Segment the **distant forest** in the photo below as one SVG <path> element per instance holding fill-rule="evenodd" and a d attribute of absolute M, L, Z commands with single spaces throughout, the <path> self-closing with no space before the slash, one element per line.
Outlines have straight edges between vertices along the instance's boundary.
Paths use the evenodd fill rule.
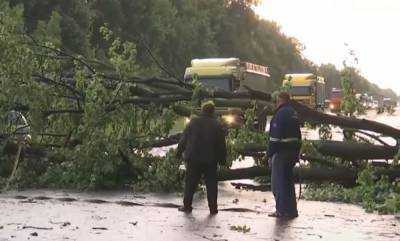
<path fill-rule="evenodd" d="M 291 73 L 311 72 L 316 73 L 324 77 L 327 83 L 327 93 L 332 87 L 340 88 L 340 80 L 341 72 L 335 66 L 330 64 L 318 66 L 311 61 L 302 57 L 301 52 L 304 47 L 297 39 L 289 37 L 282 33 L 278 24 L 261 18 L 251 9 L 259 0 L 9 0 L 11 7 L 20 4 L 24 5 L 24 19 L 27 32 L 33 33 L 39 31 L 45 32 L 49 38 L 53 36 L 55 44 L 59 45 L 63 50 L 93 58 L 105 59 L 108 46 L 99 30 L 101 26 L 107 25 L 112 31 L 122 39 L 135 42 L 137 51 L 137 62 L 143 75 L 151 76 L 155 75 L 162 76 L 167 74 L 158 67 L 157 62 L 166 68 L 173 76 L 182 77 L 185 69 L 193 58 L 228 57 L 238 57 L 243 60 L 263 65 L 270 67 L 272 81 L 277 88 L 280 84 L 284 74 Z M 396 93 L 389 89 L 382 89 L 352 70 L 355 90 L 362 93 L 368 93 L 376 96 L 397 98 Z"/>

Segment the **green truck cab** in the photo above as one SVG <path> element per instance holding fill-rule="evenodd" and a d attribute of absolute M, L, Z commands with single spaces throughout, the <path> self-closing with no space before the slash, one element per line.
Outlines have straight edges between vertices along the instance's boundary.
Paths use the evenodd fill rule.
<path fill-rule="evenodd" d="M 185 81 L 191 82 L 195 80 L 206 88 L 213 90 L 221 90 L 229 92 L 237 92 L 246 91 L 244 86 L 267 93 L 272 92 L 272 84 L 269 78 L 268 67 L 241 61 L 237 58 L 209 58 L 207 59 L 193 59 L 191 62 L 191 66 L 186 69 L 184 77 Z M 238 108 L 235 103 L 240 102 L 240 100 L 223 100 L 215 99 L 216 109 L 217 113 L 221 118 L 223 122 L 227 127 L 234 128 L 240 127 L 243 123 L 243 115 L 245 107 Z M 259 128 L 265 128 L 265 121 L 259 120 L 261 127 Z"/>
<path fill-rule="evenodd" d="M 283 85 L 289 85 L 290 89 L 289 91 L 292 97 L 292 99 L 313 109 L 317 109 L 324 110 L 325 106 L 326 93 L 325 90 L 325 83 L 323 78 L 314 74 L 310 73 L 302 73 L 300 74 L 286 74 L 283 81 Z"/>

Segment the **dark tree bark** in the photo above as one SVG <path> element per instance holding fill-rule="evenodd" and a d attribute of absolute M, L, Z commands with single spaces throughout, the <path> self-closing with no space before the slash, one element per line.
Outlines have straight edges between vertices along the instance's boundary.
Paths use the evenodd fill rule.
<path fill-rule="evenodd" d="M 47 117 L 51 115 L 68 114 L 83 114 L 84 112 L 83 110 L 67 109 L 64 109 L 60 110 L 51 110 L 45 111 L 43 112 L 43 116 Z"/>
<path fill-rule="evenodd" d="M 191 117 L 190 116 L 192 112 L 190 108 L 185 107 L 181 105 L 174 105 L 172 108 L 175 113 L 181 116 L 187 117 Z"/>
<path fill-rule="evenodd" d="M 265 101 L 269 101 L 268 102 L 272 101 L 272 97 L 271 94 L 262 92 L 260 91 L 254 90 L 248 87 L 249 86 L 244 86 L 245 89 L 249 92 L 250 96 L 254 99 Z"/>
<path fill-rule="evenodd" d="M 343 166 L 337 163 L 335 163 L 326 159 L 322 157 L 315 156 L 311 156 L 304 154 L 302 154 L 300 158 L 302 160 L 307 161 L 311 163 L 318 163 L 323 166 L 325 167 L 334 168 L 342 168 Z"/>
<path fill-rule="evenodd" d="M 44 146 L 33 145 L 31 146 L 25 146 L 23 149 L 23 153 L 24 157 L 29 158 L 36 158 L 45 157 L 47 154 L 46 148 L 42 147 Z M 18 148 L 18 144 L 10 142 L 8 142 L 3 149 L 4 150 L 1 150 L 3 154 L 10 155 L 15 155 L 17 152 Z"/>
<path fill-rule="evenodd" d="M 384 124 L 364 119 L 360 119 L 344 117 L 333 115 L 326 114 L 310 108 L 299 103 L 293 100 L 291 103 L 298 113 L 303 122 L 305 121 L 316 124 L 330 124 L 335 125 L 346 128 L 350 128 L 371 131 L 395 138 L 396 140 L 400 138 L 400 130 Z M 271 95 L 255 90 L 248 88 L 247 89 L 252 96 L 259 100 L 267 101 L 271 101 Z"/>
<path fill-rule="evenodd" d="M 322 155 L 338 157 L 348 160 L 361 160 L 365 159 L 369 160 L 378 159 L 393 159 L 397 152 L 397 148 L 390 146 L 383 146 L 351 142 L 328 141 L 324 141 L 315 141 L 314 143 L 317 149 Z"/>
<path fill-rule="evenodd" d="M 316 148 L 322 155 L 327 156 L 339 157 L 351 161 L 360 160 L 387 159 L 392 159 L 397 153 L 397 147 L 378 145 L 367 144 L 361 143 L 351 142 L 325 141 L 322 140 L 318 141 L 311 141 Z M 243 146 L 239 153 L 244 156 L 252 156 L 256 153 L 264 153 L 266 150 L 266 146 L 258 144 L 250 143 Z"/>
<path fill-rule="evenodd" d="M 359 129 L 364 130 L 371 131 L 395 138 L 396 140 L 400 138 L 400 130 L 384 124 L 364 119 L 360 119 L 344 117 L 326 114 L 309 108 L 306 106 L 302 105 L 295 101 L 292 101 L 292 105 L 296 110 L 303 121 L 306 121 L 311 123 L 320 124 L 329 124 L 336 125 L 341 127 Z"/>
<path fill-rule="evenodd" d="M 354 185 L 358 174 L 356 169 L 343 169 L 313 168 L 294 168 L 295 181 L 303 183 L 312 182 L 322 182 L 329 181 L 346 185 Z M 261 167 L 251 167 L 249 168 L 245 168 L 226 170 L 220 170 L 218 173 L 218 180 L 221 181 L 232 180 L 245 179 L 249 179 L 261 176 L 270 176 L 271 173 L 269 168 Z M 383 175 L 388 176 L 389 180 L 393 180 L 396 178 L 400 177 L 400 168 L 395 169 L 378 169 L 374 172 L 377 177 L 379 177 Z"/>

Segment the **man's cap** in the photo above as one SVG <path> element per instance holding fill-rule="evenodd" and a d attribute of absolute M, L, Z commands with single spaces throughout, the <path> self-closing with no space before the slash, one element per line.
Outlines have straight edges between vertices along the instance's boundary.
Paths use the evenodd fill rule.
<path fill-rule="evenodd" d="M 208 102 L 204 102 L 201 106 L 201 108 L 202 112 L 207 113 L 213 113 L 215 109 L 215 104 L 211 101 L 206 101 Z"/>
<path fill-rule="evenodd" d="M 287 92 L 281 92 L 278 94 L 278 98 L 279 98 L 285 101 L 290 101 L 290 94 Z"/>

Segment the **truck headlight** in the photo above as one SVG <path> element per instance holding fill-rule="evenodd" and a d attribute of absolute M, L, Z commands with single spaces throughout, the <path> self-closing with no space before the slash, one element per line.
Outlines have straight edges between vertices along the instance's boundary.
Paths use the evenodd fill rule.
<path fill-rule="evenodd" d="M 186 117 L 184 119 L 184 124 L 186 125 L 190 122 L 190 118 Z"/>
<path fill-rule="evenodd" d="M 230 114 L 231 115 L 225 115 L 222 117 L 224 121 L 225 122 L 229 125 L 231 125 L 235 123 L 235 116 Z"/>
<path fill-rule="evenodd" d="M 331 104 L 329 105 L 330 109 L 334 109 L 335 107 L 335 105 L 333 104 Z"/>

